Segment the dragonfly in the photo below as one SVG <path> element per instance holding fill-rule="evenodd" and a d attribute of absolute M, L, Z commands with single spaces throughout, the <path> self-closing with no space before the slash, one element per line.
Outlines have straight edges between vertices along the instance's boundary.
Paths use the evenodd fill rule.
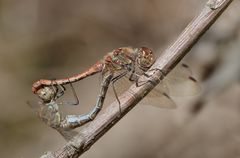
<path fill-rule="evenodd" d="M 156 59 L 154 54 L 152 50 L 146 47 L 137 48 L 127 47 L 123 47 L 114 50 L 108 53 L 103 58 L 103 59 L 95 63 L 94 65 L 84 72 L 65 79 L 49 80 L 42 79 L 34 83 L 32 87 L 32 91 L 39 96 L 45 106 L 53 105 L 57 105 L 56 100 L 63 95 L 64 91 L 62 90 L 60 94 L 57 93 L 56 87 L 60 87 L 66 84 L 70 84 L 100 72 L 102 78 L 99 95 L 97 99 L 96 104 L 92 110 L 88 113 L 84 115 L 68 115 L 65 117 L 60 117 L 57 122 L 57 129 L 63 129 L 68 130 L 76 128 L 81 126 L 94 119 L 102 108 L 107 91 L 110 84 L 112 84 L 113 89 L 113 93 L 118 101 L 119 105 L 121 104 L 117 96 L 122 93 L 134 83 L 139 86 L 138 82 L 139 76 L 144 75 L 147 70 L 155 63 Z M 192 77 L 192 73 L 188 65 L 184 64 L 181 64 L 173 70 L 169 75 L 140 102 L 143 104 L 152 105 L 157 107 L 174 108 L 177 106 L 170 96 L 179 96 L 192 95 L 196 94 L 199 90 L 199 86 L 196 79 Z M 50 112 L 51 115 L 56 116 L 56 113 L 46 110 L 46 112 Z M 120 114 L 122 110 L 119 108 Z M 47 116 L 51 118 L 53 116 Z"/>
<path fill-rule="evenodd" d="M 50 80 L 42 79 L 33 83 L 32 89 L 33 93 L 36 93 L 37 91 L 45 86 L 56 85 L 62 85 L 75 82 L 87 77 L 101 72 L 103 77 L 106 73 L 110 73 L 115 75 L 113 81 L 118 81 L 116 80 L 120 78 L 127 75 L 128 73 L 131 74 L 129 80 L 133 80 L 136 75 L 146 71 L 152 66 L 156 59 L 152 50 L 146 47 L 137 48 L 127 47 L 123 47 L 114 50 L 108 53 L 103 58 L 103 59 L 98 61 L 92 66 L 87 70 L 82 73 L 77 74 L 72 76 L 72 77 L 62 79 L 54 80 Z"/>
<path fill-rule="evenodd" d="M 102 60 L 97 61 L 95 64 L 85 71 L 81 73 L 74 75 L 71 77 L 60 79 L 54 80 L 50 80 L 42 79 L 35 82 L 32 87 L 32 91 L 36 94 L 38 90 L 46 86 L 59 85 L 63 85 L 79 81 L 85 78 L 97 73 L 101 73 L 102 78 L 108 74 L 113 74 L 112 85 L 115 95 L 118 101 L 116 93 L 115 87 L 123 87 L 120 85 L 128 85 L 126 84 L 117 84 L 120 86 L 115 86 L 116 82 L 120 79 L 124 79 L 132 84 L 133 83 L 138 83 L 139 75 L 144 75 L 146 71 L 150 69 L 150 67 L 156 62 L 156 58 L 153 52 L 150 48 L 144 47 L 137 48 L 129 47 L 121 47 L 110 52 L 105 55 Z M 176 68 L 167 76 L 168 80 L 165 81 L 160 84 L 160 88 L 156 88 L 155 93 L 163 94 L 162 99 L 163 97 L 170 98 L 167 93 L 171 92 L 170 95 L 178 96 L 184 95 L 182 96 L 189 95 L 193 95 L 200 91 L 199 85 L 196 79 L 192 76 L 192 72 L 187 64 L 182 64 Z"/>
<path fill-rule="evenodd" d="M 104 78 L 101 87 L 100 94 L 98 98 L 95 106 L 89 113 L 82 115 L 65 115 L 62 113 L 60 111 L 59 105 L 78 105 L 79 101 L 76 93 L 71 83 L 70 84 L 74 97 L 75 100 L 72 102 L 57 102 L 57 99 L 61 97 L 67 89 L 62 85 L 58 85 L 46 86 L 37 91 L 38 96 L 41 100 L 37 103 L 32 102 L 28 101 L 28 105 L 34 110 L 37 115 L 39 119 L 49 126 L 58 131 L 67 141 L 71 140 L 74 136 L 78 134 L 79 133 L 73 130 L 76 128 L 82 126 L 95 118 L 101 109 L 107 92 L 107 88 L 110 83 L 112 78 L 112 74 L 110 74 Z"/>
<path fill-rule="evenodd" d="M 57 103 L 56 100 L 61 97 L 64 93 L 65 89 L 66 90 L 64 86 L 58 85 L 60 86 L 57 86 L 45 87 L 38 91 L 38 97 L 42 99 L 41 100 L 37 102 L 33 101 L 27 101 L 27 103 L 34 111 L 37 115 L 39 119 L 50 127 L 58 131 L 66 140 L 70 140 L 71 138 L 77 134 L 77 132 L 73 131 L 71 131 L 65 128 L 65 124 L 66 120 L 65 116 L 61 113 L 59 109 L 59 105 L 65 104 L 63 103 Z M 77 105 L 79 102 L 78 97 L 77 99 L 76 93 L 72 86 L 72 84 L 70 84 L 76 101 L 73 102 L 72 105 Z"/>

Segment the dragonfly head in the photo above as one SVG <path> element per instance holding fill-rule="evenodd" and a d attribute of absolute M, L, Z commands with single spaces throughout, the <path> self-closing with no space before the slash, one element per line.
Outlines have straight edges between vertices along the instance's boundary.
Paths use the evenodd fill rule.
<path fill-rule="evenodd" d="M 142 47 L 138 49 L 137 52 L 138 56 L 137 54 L 137 63 L 140 69 L 145 70 L 147 70 L 154 64 L 155 60 L 156 60 L 154 55 L 151 49 L 146 47 Z"/>
<path fill-rule="evenodd" d="M 37 93 L 38 97 L 43 100 L 43 102 L 47 103 L 50 102 L 55 98 L 57 89 L 54 88 L 56 87 L 46 87 L 48 86 L 44 87 L 38 90 Z"/>

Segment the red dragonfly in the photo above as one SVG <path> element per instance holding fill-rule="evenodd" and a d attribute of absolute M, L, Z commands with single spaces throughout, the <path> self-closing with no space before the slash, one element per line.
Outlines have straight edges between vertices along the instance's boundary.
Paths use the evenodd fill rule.
<path fill-rule="evenodd" d="M 152 65 L 155 61 L 155 57 L 151 49 L 150 49 L 146 47 L 137 48 L 127 47 L 123 47 L 114 50 L 110 52 L 101 60 L 97 62 L 87 70 L 82 73 L 75 75 L 71 77 L 62 79 L 54 80 L 50 80 L 42 79 L 34 83 L 32 87 L 32 91 L 35 93 L 41 88 L 45 86 L 56 85 L 62 85 L 67 84 L 71 82 L 75 82 L 87 77 L 93 75 L 102 71 L 103 77 L 105 73 L 108 73 L 115 74 L 116 79 L 125 76 L 128 72 L 132 74 L 131 75 L 130 77 L 134 77 L 134 75 L 138 74 L 138 73 L 147 71 Z M 134 80 L 133 78 L 130 79 Z M 136 72 L 139 71 L 141 72 Z"/>
<path fill-rule="evenodd" d="M 144 74 L 155 62 L 156 58 L 152 50 L 146 47 L 137 48 L 127 47 L 123 47 L 114 50 L 106 54 L 103 59 L 97 62 L 87 70 L 83 72 L 68 78 L 54 80 L 50 80 L 42 79 L 34 83 L 32 87 L 32 91 L 36 94 L 38 90 L 46 86 L 61 85 L 72 83 L 78 81 L 87 77 L 101 72 L 103 78 L 108 74 L 113 74 L 112 84 L 115 89 L 115 84 L 120 78 L 124 78 L 131 82 L 137 82 L 139 76 Z M 196 81 L 192 76 L 191 70 L 189 68 L 186 64 L 182 64 L 169 74 L 167 78 L 168 78 L 167 82 L 162 82 L 157 90 L 161 89 L 162 90 L 157 92 L 160 94 L 163 94 L 168 97 L 167 94 L 170 92 L 171 95 L 189 95 L 196 94 L 199 90 L 199 86 Z M 121 85 L 126 85 L 126 82 L 116 87 L 117 88 L 123 89 Z M 116 90 L 113 91 L 116 93 Z"/>

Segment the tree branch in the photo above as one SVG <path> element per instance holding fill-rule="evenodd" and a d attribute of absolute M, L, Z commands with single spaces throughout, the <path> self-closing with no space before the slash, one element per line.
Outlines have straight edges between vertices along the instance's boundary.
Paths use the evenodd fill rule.
<path fill-rule="evenodd" d="M 189 51 L 192 47 L 198 40 L 202 36 L 221 14 L 233 0 L 209 0 L 204 7 L 200 14 L 194 19 L 190 23 L 181 34 L 177 39 L 170 47 L 165 50 L 162 56 L 158 58 L 156 62 L 151 69 L 156 70 L 152 75 L 150 79 L 152 81 L 139 87 L 132 85 L 128 91 L 123 94 L 119 97 L 121 104 L 122 113 L 119 117 L 119 112 L 118 103 L 116 101 L 109 106 L 107 108 L 101 115 L 91 122 L 89 126 L 83 129 L 80 134 L 66 144 L 61 148 L 54 152 L 48 152 L 40 158 L 61 158 L 78 157 L 86 151 L 102 136 L 114 125 L 126 114 L 148 93 L 159 83 L 161 79 L 169 73 Z"/>

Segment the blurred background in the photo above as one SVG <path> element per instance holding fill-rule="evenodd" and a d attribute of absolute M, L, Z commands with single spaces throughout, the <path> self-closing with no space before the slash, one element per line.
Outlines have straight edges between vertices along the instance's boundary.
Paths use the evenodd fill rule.
<path fill-rule="evenodd" d="M 127 46 L 139 47 L 144 46 L 150 47 L 159 55 L 182 31 L 195 15 L 199 13 L 206 1 L 192 0 L 136 0 L 126 1 L 107 0 L 95 1 L 89 0 L 73 1 L 53 0 L 49 1 L 33 0 L 0 0 L 0 126 L 0 157 L 17 158 L 23 158 L 38 157 L 46 151 L 52 151 L 58 149 L 66 142 L 57 132 L 41 122 L 27 105 L 25 101 L 37 99 L 31 92 L 32 82 L 42 78 L 50 79 L 67 77 L 80 72 L 87 68 L 103 57 L 108 52 L 118 47 Z M 137 106 L 104 136 L 87 152 L 81 157 L 86 158 L 103 158 L 107 157 L 120 158 L 148 157 L 155 158 L 236 158 L 240 157 L 240 86 L 239 82 L 240 74 L 240 22 L 239 9 L 240 1 L 234 1 L 231 5 L 184 59 L 191 67 L 196 78 L 200 81 L 202 89 L 198 96 L 175 98 L 178 108 L 173 110 L 163 109 L 147 106 Z M 91 109 L 95 102 L 99 86 L 98 75 L 74 84 L 80 100 L 80 107 L 60 107 L 68 113 L 84 113 Z M 71 94 L 67 94 L 64 99 L 71 100 Z"/>

